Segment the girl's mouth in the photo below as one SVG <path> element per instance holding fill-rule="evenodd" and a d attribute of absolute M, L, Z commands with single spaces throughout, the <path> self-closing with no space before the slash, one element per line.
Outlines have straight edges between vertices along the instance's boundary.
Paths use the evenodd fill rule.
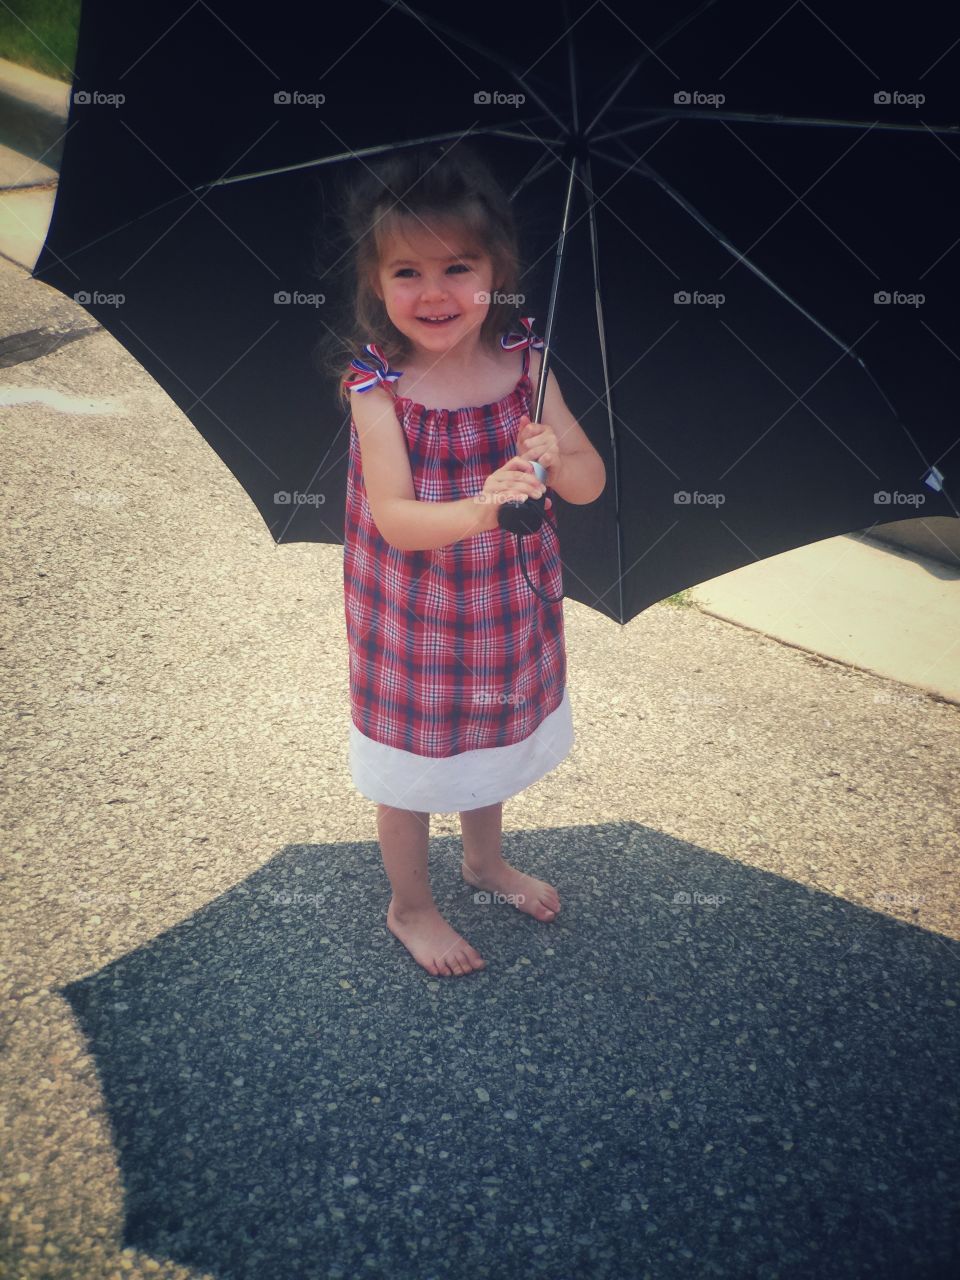
<path fill-rule="evenodd" d="M 421 321 L 436 326 L 440 326 L 459 317 L 456 315 L 445 315 L 441 316 L 425 316 L 417 317 Z"/>

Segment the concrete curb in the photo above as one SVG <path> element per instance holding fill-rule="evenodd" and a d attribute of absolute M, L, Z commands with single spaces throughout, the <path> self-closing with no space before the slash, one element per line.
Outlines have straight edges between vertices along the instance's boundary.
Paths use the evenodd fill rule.
<path fill-rule="evenodd" d="M 69 111 L 71 89 L 70 85 L 4 59 L 0 59 L 0 143 L 34 160 L 41 160 L 49 167 L 59 170 Z"/>

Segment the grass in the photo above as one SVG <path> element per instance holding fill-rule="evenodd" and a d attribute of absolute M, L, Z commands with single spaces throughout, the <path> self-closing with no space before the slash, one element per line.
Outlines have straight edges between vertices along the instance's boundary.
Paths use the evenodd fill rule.
<path fill-rule="evenodd" d="M 0 4 L 0 57 L 50 76 L 68 84 L 72 83 L 80 18 L 81 0 L 3 0 Z"/>
<path fill-rule="evenodd" d="M 693 607 L 695 602 L 691 597 L 688 589 L 684 589 L 679 592 L 672 595 L 664 599 L 661 603 L 673 605 L 681 607 Z"/>

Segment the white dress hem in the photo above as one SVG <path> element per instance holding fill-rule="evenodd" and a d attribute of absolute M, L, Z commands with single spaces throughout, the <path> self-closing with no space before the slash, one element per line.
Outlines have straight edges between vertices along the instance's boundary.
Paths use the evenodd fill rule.
<path fill-rule="evenodd" d="M 401 809 L 442 814 L 464 811 L 500 802 L 521 792 L 555 768 L 569 753 L 575 741 L 568 687 L 559 705 L 525 740 L 505 746 L 467 751 L 451 757 L 430 758 L 374 741 L 362 733 L 351 719 L 349 733 L 349 763 L 353 781 L 360 793 L 373 801 Z"/>

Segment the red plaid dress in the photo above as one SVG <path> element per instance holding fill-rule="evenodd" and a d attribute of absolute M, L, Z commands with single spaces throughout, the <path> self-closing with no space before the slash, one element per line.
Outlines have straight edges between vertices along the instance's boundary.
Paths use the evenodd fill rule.
<path fill-rule="evenodd" d="M 401 551 L 387 543 L 376 528 L 364 488 L 358 432 L 351 417 L 343 567 L 351 698 L 350 765 L 360 793 L 392 807 L 446 813 L 494 803 L 517 793 L 555 767 L 574 744 L 568 692 L 562 602 L 547 604 L 531 591 L 521 571 L 516 534 L 497 528 L 430 551 Z M 487 476 L 515 456 L 521 414 L 530 413 L 529 342 L 522 344 L 522 374 L 513 391 L 495 403 L 453 410 L 431 409 L 396 395 L 395 409 L 405 435 L 416 499 L 445 503 L 480 493 Z M 555 510 L 549 509 L 538 533 L 523 536 L 524 563 L 531 581 L 548 597 L 560 595 L 562 579 Z"/>

